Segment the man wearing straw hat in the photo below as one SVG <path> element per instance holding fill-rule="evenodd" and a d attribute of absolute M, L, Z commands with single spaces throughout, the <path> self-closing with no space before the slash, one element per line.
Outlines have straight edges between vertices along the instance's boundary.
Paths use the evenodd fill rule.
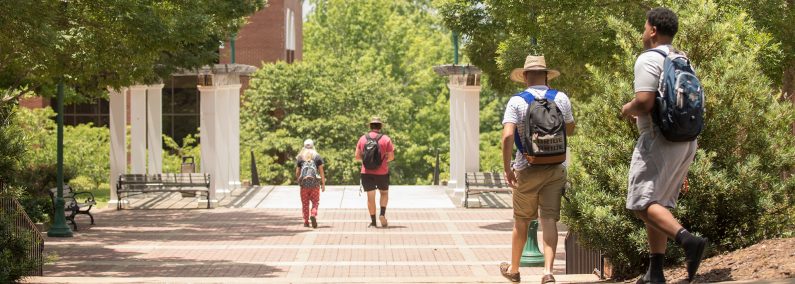
<path fill-rule="evenodd" d="M 514 69 L 509 76 L 511 80 L 525 85 L 526 89 L 511 98 L 508 103 L 504 115 L 502 141 L 502 153 L 505 178 L 513 190 L 514 229 L 513 227 L 511 263 L 504 262 L 500 265 L 501 275 L 514 282 L 520 282 L 519 266 L 521 254 L 526 242 L 529 222 L 539 218 L 543 234 L 544 266 L 541 283 L 555 282 L 552 271 L 557 243 L 557 222 L 560 218 L 560 203 L 566 180 L 566 136 L 573 134 L 575 124 L 570 102 L 565 93 L 548 88 L 548 81 L 560 75 L 559 71 L 547 68 L 544 56 L 526 56 L 524 67 Z M 518 147 L 514 157 L 513 144 Z"/>

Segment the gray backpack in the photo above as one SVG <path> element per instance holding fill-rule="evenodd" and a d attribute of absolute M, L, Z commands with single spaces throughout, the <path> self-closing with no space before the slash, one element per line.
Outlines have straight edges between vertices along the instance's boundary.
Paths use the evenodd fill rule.
<path fill-rule="evenodd" d="M 298 183 L 299 183 L 300 187 L 305 188 L 315 188 L 319 187 L 320 183 L 320 178 L 317 166 L 314 158 L 307 161 L 303 161 L 300 171 L 300 175 Z"/>
<path fill-rule="evenodd" d="M 524 155 L 532 165 L 540 165 L 559 164 L 565 161 L 567 145 L 567 140 L 565 126 L 565 122 L 561 111 L 554 100 L 559 91 L 552 89 L 548 89 L 544 98 L 538 99 L 532 94 L 526 91 L 520 93 L 516 95 L 523 98 L 528 105 L 524 123 L 525 133 L 520 136 L 517 129 L 514 135 L 516 146 Z M 533 157 L 532 162 L 530 157 Z"/>

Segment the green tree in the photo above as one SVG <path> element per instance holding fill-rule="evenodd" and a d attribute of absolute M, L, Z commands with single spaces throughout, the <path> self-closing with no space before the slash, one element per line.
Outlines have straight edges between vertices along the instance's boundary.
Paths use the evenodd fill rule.
<path fill-rule="evenodd" d="M 77 93 L 86 96 L 102 95 L 107 86 L 119 87 L 156 81 L 180 69 L 196 68 L 213 62 L 217 57 L 218 44 L 238 30 L 244 22 L 244 17 L 264 6 L 264 0 L 132 1 L 68 1 L 52 0 L 30 1 L 15 1 L 1 0 L 0 5 L 0 70 L 0 87 L 7 90 L 2 96 L 2 103 L 7 103 L 26 93 L 18 90 L 37 91 L 41 95 L 51 95 L 55 82 L 60 78 Z"/>
<path fill-rule="evenodd" d="M 610 60 L 612 54 L 618 51 L 618 47 L 609 39 L 614 37 L 614 32 L 606 26 L 606 17 L 611 16 L 627 19 L 632 23 L 642 24 L 644 12 L 653 6 L 654 1 L 573 1 L 483 0 L 435 0 L 434 3 L 442 16 L 444 24 L 453 30 L 463 34 L 465 53 L 472 63 L 484 70 L 491 87 L 503 94 L 515 92 L 518 86 L 507 78 L 513 68 L 522 66 L 528 53 L 543 54 L 549 64 L 560 70 L 564 75 L 554 81 L 554 87 L 569 91 L 570 96 L 581 97 L 591 95 L 592 89 L 589 78 L 590 74 L 586 69 L 586 64 L 596 64 Z"/>
<path fill-rule="evenodd" d="M 665 3 L 678 13 L 680 20 L 680 31 L 673 44 L 687 53 L 695 65 L 706 90 L 707 108 L 705 129 L 700 137 L 697 157 L 689 173 L 690 191 L 680 196 L 678 207 L 674 213 L 684 226 L 701 235 L 708 237 L 717 252 L 738 249 L 768 238 L 793 234 L 795 181 L 781 178 L 779 173 L 792 167 L 795 160 L 788 124 L 795 118 L 792 105 L 781 101 L 760 63 L 760 57 L 776 52 L 777 46 L 770 35 L 759 30 L 746 14 L 731 7 L 720 7 L 710 0 L 701 0 L 684 3 Z M 639 40 L 641 26 L 611 16 L 606 22 L 616 35 L 615 42 L 620 48 L 611 61 L 587 67 L 597 88 L 590 102 L 575 110 L 578 118 L 579 133 L 571 139 L 573 158 L 569 171 L 574 190 L 568 192 L 571 202 L 564 205 L 564 220 L 586 245 L 602 250 L 617 268 L 620 275 L 631 276 L 644 267 L 646 247 L 645 231 L 642 223 L 624 208 L 630 156 L 638 134 L 635 126 L 619 118 L 620 106 L 632 98 L 633 63 L 642 48 Z M 673 244 L 670 249 L 675 257 L 682 254 Z"/>
<path fill-rule="evenodd" d="M 447 106 L 448 101 L 444 78 L 435 74 L 430 67 L 445 63 L 452 58 L 449 34 L 441 25 L 426 1 L 361 1 L 352 6 L 347 0 L 312 1 L 315 8 L 310 14 L 304 28 L 305 49 L 303 62 L 290 65 L 281 63 L 267 64 L 253 77 L 250 91 L 246 93 L 246 102 L 242 116 L 242 166 L 248 166 L 248 149 L 255 149 L 260 174 L 267 182 L 288 183 L 293 179 L 294 167 L 293 161 L 304 139 L 312 138 L 327 161 L 326 169 L 330 184 L 353 184 L 358 182 L 358 163 L 353 160 L 354 150 L 358 137 L 367 131 L 367 121 L 376 114 L 386 120 L 386 133 L 392 137 L 396 147 L 396 161 L 389 166 L 393 183 L 427 183 L 431 181 L 436 148 L 442 155 L 442 164 L 446 165 L 449 142 L 449 116 Z"/>
<path fill-rule="evenodd" d="M 735 1 L 737 0 L 718 1 L 718 3 L 732 5 L 740 7 L 747 11 L 757 24 L 761 28 L 772 35 L 776 42 L 781 42 L 781 54 L 771 54 L 762 58 L 763 69 L 767 75 L 773 79 L 774 86 L 781 88 L 783 92 L 795 100 L 795 29 L 792 29 L 792 24 L 795 19 L 795 1 L 791 0 Z"/>
<path fill-rule="evenodd" d="M 352 184 L 358 172 L 353 156 L 357 139 L 362 134 L 372 110 L 384 105 L 395 106 L 378 111 L 387 125 L 387 133 L 391 135 L 391 119 L 403 115 L 396 110 L 408 107 L 409 101 L 399 96 L 380 97 L 370 91 L 378 90 L 388 93 L 398 93 L 398 86 L 379 74 L 359 71 L 343 72 L 344 66 L 318 65 L 303 61 L 292 64 L 280 63 L 264 65 L 252 78 L 250 88 L 246 93 L 245 111 L 241 113 L 241 138 L 243 153 L 254 150 L 257 157 L 261 179 L 274 184 L 290 183 L 294 178 L 295 157 L 302 145 L 303 140 L 311 138 L 326 161 L 325 168 L 330 184 Z M 323 76 L 330 70 L 339 70 L 331 76 Z M 247 155 L 242 155 L 245 166 Z"/>

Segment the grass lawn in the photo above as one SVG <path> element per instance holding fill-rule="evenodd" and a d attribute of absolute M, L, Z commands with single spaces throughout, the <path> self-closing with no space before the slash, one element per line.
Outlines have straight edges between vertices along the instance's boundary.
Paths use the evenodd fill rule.
<path fill-rule="evenodd" d="M 109 200 L 110 194 L 109 187 L 107 184 L 103 184 L 98 188 L 90 191 L 94 196 L 97 203 L 96 207 L 99 208 L 106 208 Z"/>

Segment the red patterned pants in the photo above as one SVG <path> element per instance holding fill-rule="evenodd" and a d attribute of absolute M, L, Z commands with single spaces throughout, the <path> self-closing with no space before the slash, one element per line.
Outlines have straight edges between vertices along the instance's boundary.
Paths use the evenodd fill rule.
<path fill-rule="evenodd" d="M 309 221 L 308 220 L 310 215 L 310 210 L 309 206 L 310 200 L 313 204 L 313 207 L 311 209 L 311 216 L 317 216 L 317 214 L 319 203 L 319 195 L 320 189 L 318 188 L 308 189 L 310 188 L 302 188 L 300 191 L 302 206 L 303 219 L 305 223 Z"/>

